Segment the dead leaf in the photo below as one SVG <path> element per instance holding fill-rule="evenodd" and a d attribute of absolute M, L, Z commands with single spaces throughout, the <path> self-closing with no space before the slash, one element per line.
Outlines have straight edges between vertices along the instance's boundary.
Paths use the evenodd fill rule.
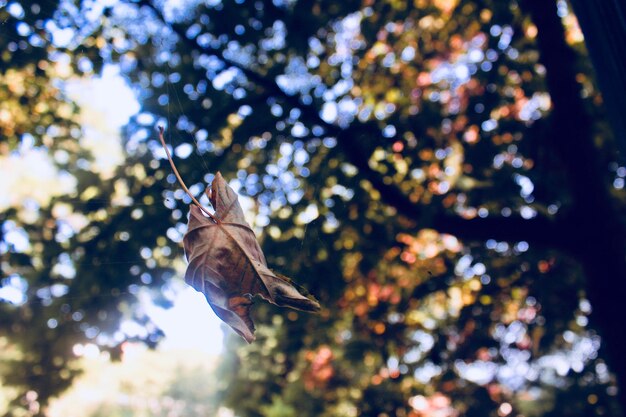
<path fill-rule="evenodd" d="M 159 139 L 167 156 L 174 173 L 180 184 L 195 205 L 191 205 L 187 232 L 183 239 L 186 257 L 189 263 L 185 276 L 186 282 L 204 295 L 211 307 L 220 318 L 250 343 L 254 340 L 254 324 L 250 316 L 252 298 L 257 295 L 276 305 L 312 312 L 320 311 L 320 304 L 303 289 L 296 285 L 291 279 L 273 272 L 267 267 L 266 261 L 252 229 L 246 222 L 237 195 L 218 172 L 207 194 L 215 210 L 213 215 L 200 204 L 186 186 L 175 165 L 164 138 L 164 128 L 159 126 Z"/>
<path fill-rule="evenodd" d="M 263 253 L 252 230 L 245 220 L 237 195 L 218 172 L 207 194 L 215 210 L 212 218 L 206 216 L 200 207 L 191 205 L 187 232 L 183 240 L 186 256 L 189 263 L 184 280 L 204 295 L 217 316 L 236 331 L 249 343 L 255 339 L 254 333 L 255 327 L 250 315 L 253 296 L 258 295 L 268 301 L 277 305 L 312 312 L 319 311 L 320 305 L 315 299 L 302 295 L 289 279 L 273 272 L 268 267 Z"/>

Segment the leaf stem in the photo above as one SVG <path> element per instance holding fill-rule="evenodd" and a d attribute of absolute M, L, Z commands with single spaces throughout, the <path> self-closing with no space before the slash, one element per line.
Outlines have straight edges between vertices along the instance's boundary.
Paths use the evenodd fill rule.
<path fill-rule="evenodd" d="M 163 126 L 159 126 L 159 138 L 164 149 L 174 173 L 179 183 L 187 194 L 191 199 L 195 205 L 203 211 L 210 219 L 216 223 L 219 223 L 219 220 L 200 204 L 198 200 L 194 197 L 187 187 L 180 175 L 175 165 L 172 157 L 168 149 L 163 136 L 164 130 Z"/>

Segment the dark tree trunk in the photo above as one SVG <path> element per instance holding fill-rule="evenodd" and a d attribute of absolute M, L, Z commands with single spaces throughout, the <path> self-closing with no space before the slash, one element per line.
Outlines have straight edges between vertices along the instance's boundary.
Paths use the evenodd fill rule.
<path fill-rule="evenodd" d="M 577 0 L 571 0 L 585 38 L 585 42 L 595 70 L 597 80 L 602 92 L 606 110 L 619 146 L 622 162 L 626 157 L 626 94 L 626 3 L 622 0 L 603 0 L 599 1 Z"/>
<path fill-rule="evenodd" d="M 616 375 L 619 387 L 619 397 L 622 408 L 626 409 L 626 234 L 615 204 L 609 193 L 607 171 L 600 160 L 598 150 L 594 145 L 591 119 L 587 113 L 580 95 L 581 89 L 576 80 L 575 66 L 576 56 L 566 42 L 562 24 L 556 13 L 555 2 L 542 0 L 527 0 L 523 4 L 538 29 L 538 45 L 542 61 L 546 68 L 548 89 L 553 103 L 550 133 L 547 146 L 558 155 L 567 174 L 572 200 L 572 206 L 565 209 L 560 223 L 562 248 L 575 255 L 582 265 L 585 272 L 587 295 L 593 307 L 592 320 L 602 337 L 602 342 L 610 368 Z"/>

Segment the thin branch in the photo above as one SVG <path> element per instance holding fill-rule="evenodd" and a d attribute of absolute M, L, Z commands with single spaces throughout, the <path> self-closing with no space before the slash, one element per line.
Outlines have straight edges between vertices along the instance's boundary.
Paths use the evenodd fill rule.
<path fill-rule="evenodd" d="M 159 126 L 159 138 L 168 158 L 169 162 L 178 181 L 181 186 L 196 206 L 202 210 L 210 219 L 216 223 L 220 223 L 220 221 L 206 209 L 198 201 L 189 190 L 180 175 L 173 161 L 173 159 L 168 149 L 163 136 L 164 130 L 163 126 Z"/>

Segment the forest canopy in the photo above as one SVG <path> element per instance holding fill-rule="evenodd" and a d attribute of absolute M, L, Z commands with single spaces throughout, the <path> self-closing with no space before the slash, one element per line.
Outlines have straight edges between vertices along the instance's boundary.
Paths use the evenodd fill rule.
<path fill-rule="evenodd" d="M 178 185 L 156 135 L 162 125 L 179 170 L 193 195 L 208 206 L 205 189 L 219 171 L 246 202 L 253 227 L 270 266 L 289 276 L 318 299 L 323 309 L 314 316 L 256 301 L 253 310 L 257 340 L 249 345 L 227 329 L 226 352 L 216 376 L 205 379 L 218 392 L 214 399 L 240 416 L 557 416 L 619 415 L 626 404 L 626 310 L 625 166 L 616 139 L 624 136 L 602 97 L 617 100 L 611 79 L 596 80 L 605 50 L 593 49 L 594 69 L 575 12 L 566 0 L 426 0 L 402 1 L 244 0 L 70 0 L 0 1 L 0 166 L 4 195 L 0 196 L 0 381 L 12 394 L 6 416 L 45 415 L 47 402 L 69 388 L 81 370 L 74 346 L 92 342 L 116 360 L 129 340 L 156 347 L 164 334 L 139 306 L 140 294 L 149 293 L 155 304 L 169 306 L 168 287 L 181 280 L 184 266 L 182 243 L 191 199 Z M 89 145 L 94 132 L 82 124 L 80 103 L 71 97 L 68 86 L 100 75 L 112 67 L 131 87 L 140 108 L 123 129 L 119 148 L 115 129 L 103 130 L 105 148 Z M 127 332 L 119 324 L 129 320 L 140 325 Z M 108 154 L 115 162 L 106 170 L 101 163 Z M 604 33 L 597 21 L 584 29 Z M 122 96 L 111 107 L 129 105 Z"/>

